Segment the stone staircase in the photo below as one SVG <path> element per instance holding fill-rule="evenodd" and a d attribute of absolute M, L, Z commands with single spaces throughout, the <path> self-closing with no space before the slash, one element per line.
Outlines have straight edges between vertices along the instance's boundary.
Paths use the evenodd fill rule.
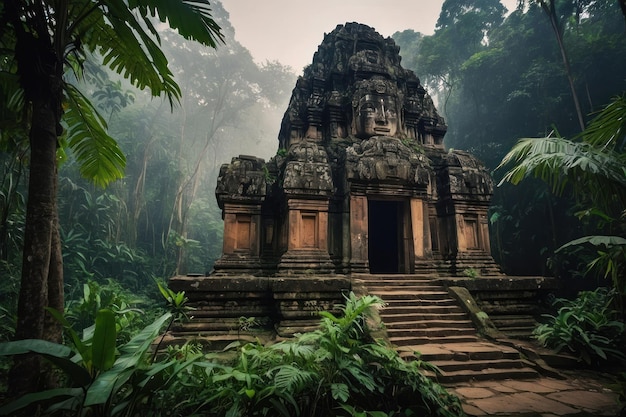
<path fill-rule="evenodd" d="M 495 312 L 491 314 L 487 313 L 496 327 L 509 338 L 523 340 L 530 340 L 532 336 L 533 331 L 537 324 L 537 322 L 533 315 L 529 314 L 498 314 Z"/>
<path fill-rule="evenodd" d="M 516 349 L 492 343 L 480 337 L 469 317 L 449 294 L 444 286 L 440 285 L 437 278 L 415 275 L 397 275 L 366 275 L 358 276 L 369 293 L 381 297 L 388 305 L 380 311 L 380 316 L 385 325 L 390 342 L 397 347 L 403 357 L 423 360 L 429 362 L 439 368 L 440 373 L 425 371 L 442 383 L 452 383 L 473 380 L 526 379 L 540 376 L 527 361 L 523 360 Z"/>

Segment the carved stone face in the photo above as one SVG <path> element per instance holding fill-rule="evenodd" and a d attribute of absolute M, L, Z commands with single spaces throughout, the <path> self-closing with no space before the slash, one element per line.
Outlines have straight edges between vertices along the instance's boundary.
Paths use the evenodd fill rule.
<path fill-rule="evenodd" d="M 360 138 L 365 139 L 374 136 L 395 136 L 397 129 L 398 117 L 397 104 L 395 98 L 389 95 L 373 94 L 365 94 L 358 101 L 355 111 L 355 135 Z"/>

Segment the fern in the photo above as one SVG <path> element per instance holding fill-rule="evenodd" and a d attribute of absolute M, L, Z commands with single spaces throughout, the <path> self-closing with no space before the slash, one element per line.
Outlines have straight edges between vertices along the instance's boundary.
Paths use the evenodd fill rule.
<path fill-rule="evenodd" d="M 315 372 L 307 370 L 291 365 L 282 365 L 272 369 L 267 373 L 273 377 L 273 381 L 277 389 L 282 390 L 286 390 L 292 392 L 299 392 L 314 381 L 316 376 Z"/>

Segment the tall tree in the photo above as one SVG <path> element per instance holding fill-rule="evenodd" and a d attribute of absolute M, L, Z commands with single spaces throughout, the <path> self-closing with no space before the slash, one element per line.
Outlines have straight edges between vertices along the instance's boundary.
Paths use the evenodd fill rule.
<path fill-rule="evenodd" d="M 563 20 L 557 10 L 557 0 L 537 0 L 538 3 L 547 16 L 549 20 L 557 42 L 570 88 L 579 125 L 581 132 L 585 127 L 585 123 L 575 84 L 570 62 L 569 55 L 564 42 L 564 29 Z M 574 7 L 578 19 L 582 11 L 580 7 Z M 574 6 L 578 6 L 579 1 L 575 1 Z"/>
<path fill-rule="evenodd" d="M 85 56 L 90 53 L 111 69 L 123 75 L 138 88 L 148 88 L 154 96 L 165 94 L 172 105 L 180 96 L 180 89 L 174 80 L 159 46 L 160 40 L 152 19 L 156 17 L 181 33 L 184 37 L 214 47 L 222 38 L 219 26 L 212 20 L 208 0 L 103 0 L 6 0 L 0 7 L 0 41 L 12 47 L 15 70 L 30 113 L 30 171 L 20 294 L 18 304 L 17 339 L 59 337 L 44 333 L 45 306 L 63 309 L 62 263 L 56 205 L 57 177 L 57 148 L 62 139 L 66 139 L 81 165 L 81 172 L 101 186 L 122 176 L 125 160 L 116 143 L 106 132 L 106 123 L 84 96 L 63 77 L 69 68 L 80 77 Z M 19 357 L 12 368 L 12 389 L 16 394 L 35 391 L 39 386 L 39 363 L 37 357 Z M 64 138 L 62 120 L 66 123 L 67 133 Z"/>
<path fill-rule="evenodd" d="M 420 47 L 420 56 L 417 61 L 417 74 L 427 76 L 430 85 L 445 90 L 444 113 L 447 99 L 454 89 L 459 79 L 459 73 L 462 63 L 489 43 L 489 38 L 491 31 L 502 23 L 506 9 L 498 0 L 474 0 L 470 1 L 454 0 L 445 0 L 437 22 L 435 32 L 432 36 L 423 38 Z"/>

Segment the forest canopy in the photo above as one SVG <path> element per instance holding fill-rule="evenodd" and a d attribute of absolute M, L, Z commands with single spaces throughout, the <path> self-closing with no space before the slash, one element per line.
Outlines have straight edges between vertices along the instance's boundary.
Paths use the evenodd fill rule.
<path fill-rule="evenodd" d="M 436 100 L 449 126 L 445 141 L 447 147 L 467 150 L 479 157 L 491 169 L 495 169 L 505 155 L 520 138 L 555 136 L 572 137 L 581 132 L 576 100 L 585 125 L 590 122 L 597 112 L 626 90 L 626 21 L 619 2 L 614 0 L 560 1 L 520 1 L 517 8 L 506 14 L 498 0 L 473 1 L 469 7 L 465 2 L 446 0 L 434 34 L 427 36 L 410 31 L 399 32 L 392 35 L 400 47 L 404 62 L 420 77 Z M 560 246 L 594 228 L 596 223 L 580 222 L 573 214 L 581 209 L 574 200 L 553 195 L 544 183 L 529 180 L 516 187 L 505 184 L 495 190 L 491 211 L 491 238 L 493 255 L 510 275 L 555 274 L 566 277 L 577 276 L 585 269 L 566 256 L 557 259 L 552 255 Z M 505 171 L 495 171 L 494 175 L 498 181 Z M 567 57 L 568 67 L 564 65 L 563 53 Z"/>

